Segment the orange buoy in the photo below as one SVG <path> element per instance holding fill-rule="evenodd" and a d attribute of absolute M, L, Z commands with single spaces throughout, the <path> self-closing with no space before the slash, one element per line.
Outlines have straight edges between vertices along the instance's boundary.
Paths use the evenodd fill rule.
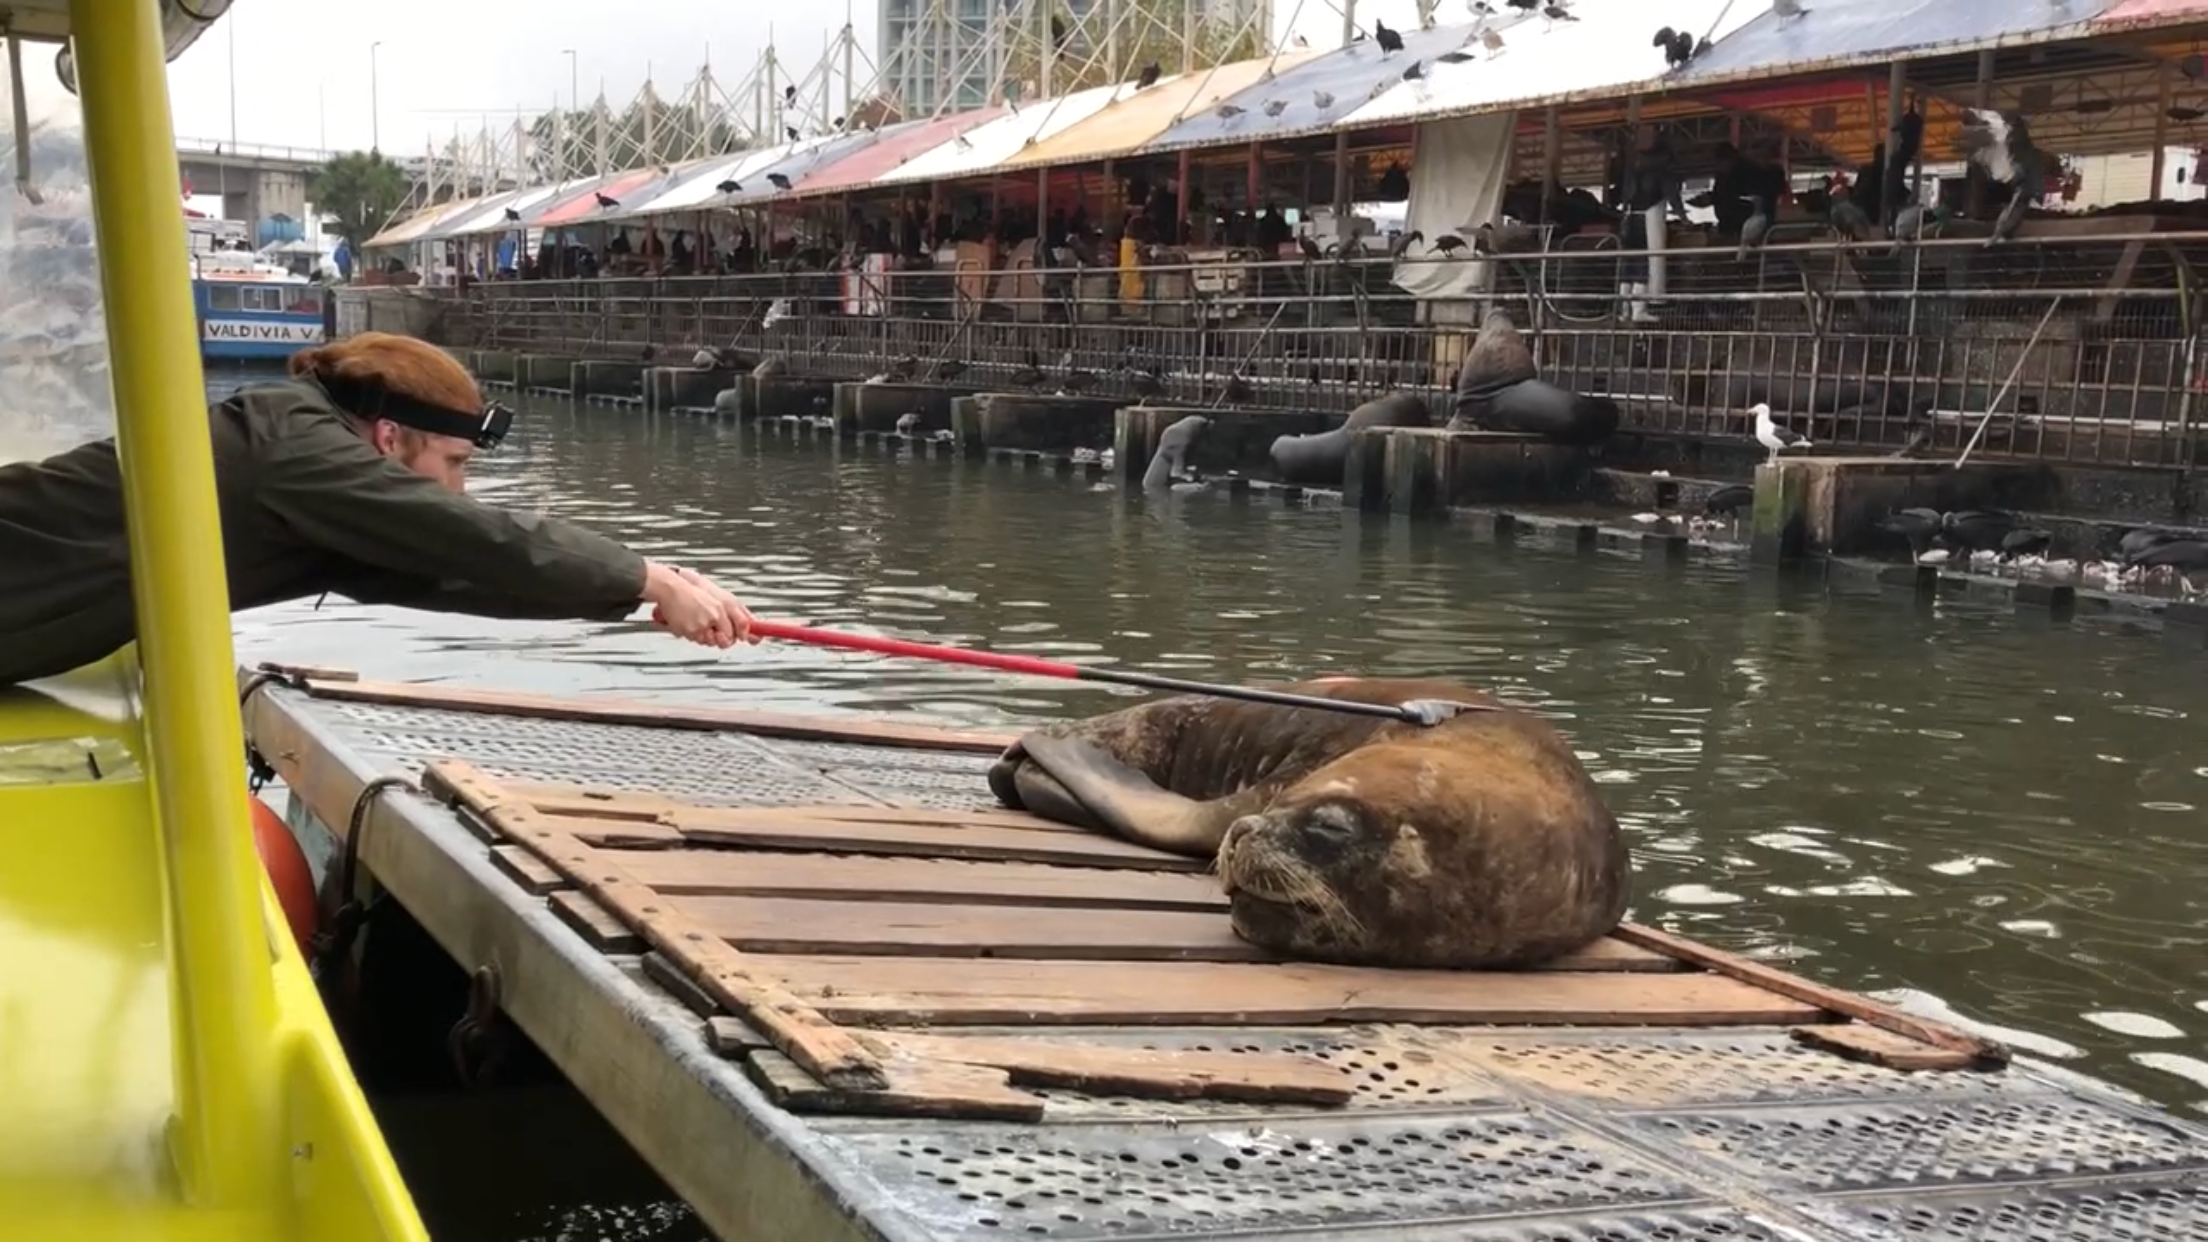
<path fill-rule="evenodd" d="M 317 927 L 318 911 L 315 888 L 309 866 L 297 842 L 276 812 L 257 796 L 248 796 L 255 848 L 285 915 L 296 945 L 302 955 L 306 955 Z"/>

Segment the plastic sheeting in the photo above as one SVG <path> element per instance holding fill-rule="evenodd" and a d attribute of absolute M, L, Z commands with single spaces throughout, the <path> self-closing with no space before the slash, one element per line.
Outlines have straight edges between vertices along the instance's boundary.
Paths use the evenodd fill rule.
<path fill-rule="evenodd" d="M 1488 260 L 1471 258 L 1469 249 L 1458 252 L 1459 258 L 1445 258 L 1430 250 L 1434 239 L 1453 233 L 1469 244 L 1471 231 L 1497 217 L 1508 178 L 1518 113 L 1512 112 L 1453 118 L 1422 124 L 1415 140 L 1405 230 L 1420 232 L 1425 240 L 1393 268 L 1392 282 L 1420 300 L 1478 298 L 1492 286 Z M 1469 304 L 1461 318 L 1471 321 Z"/>
<path fill-rule="evenodd" d="M 600 189 L 619 179 L 624 174 L 615 174 L 606 178 L 595 178 L 570 182 L 525 213 L 520 227 L 531 228 L 545 227 L 556 228 L 562 220 L 596 209 L 594 195 Z"/>
<path fill-rule="evenodd" d="M 565 226 L 624 223 L 639 215 L 639 209 L 691 175 L 692 165 L 686 164 L 678 167 L 644 169 L 618 174 L 598 189 L 621 202 L 616 208 L 600 208 L 593 199 L 589 200 L 589 209 L 578 215 L 568 214 L 563 208 L 559 223 Z"/>
<path fill-rule="evenodd" d="M 1486 23 L 1502 36 L 1505 46 L 1499 54 L 1486 51 L 1475 26 L 1458 27 L 1467 39 L 1463 50 L 1425 62 L 1423 81 L 1399 82 L 1366 105 L 1347 114 L 1340 127 L 1355 128 L 1488 111 L 1504 106 L 1523 108 L 1575 97 L 1616 94 L 1638 84 L 1654 91 L 1671 85 L 1663 52 L 1651 42 L 1658 26 L 1669 25 L 1718 41 L 1769 10 L 1769 0 L 1665 0 L 1660 6 L 1645 0 L 1577 0 L 1571 10 L 1580 20 L 1552 23 L 1539 14 L 1510 13 Z"/>
<path fill-rule="evenodd" d="M 905 183 L 917 181 L 954 179 L 984 173 L 1022 152 L 1031 143 L 1040 143 L 1095 115 L 1123 91 L 1132 89 L 1130 84 L 1119 84 L 1034 102 L 1006 113 L 905 164 L 898 172 L 880 179 L 884 183 Z M 1162 79 L 1152 90 L 1180 79 Z"/>
<path fill-rule="evenodd" d="M 481 206 L 486 199 L 472 199 L 429 208 L 415 214 L 397 226 L 384 230 L 364 245 L 364 249 L 407 244 L 419 240 L 432 228 L 441 222 L 454 219 Z"/>
<path fill-rule="evenodd" d="M 741 176 L 745 188 L 740 194 L 729 196 L 731 202 L 754 203 L 769 199 L 783 192 L 766 179 L 771 174 L 780 174 L 789 180 L 793 190 L 799 188 L 814 170 L 823 170 L 878 138 L 879 134 L 860 133 L 843 134 L 821 139 L 810 139 L 800 143 L 780 160 L 748 170 Z"/>
<path fill-rule="evenodd" d="M 1260 80 L 1230 101 L 1246 110 L 1233 118 L 1220 119 L 1214 110 L 1200 110 L 1164 130 L 1144 146 L 1145 153 L 1241 141 L 1261 141 L 1321 131 L 1370 101 L 1379 91 L 1400 81 L 1400 74 L 1412 59 L 1425 61 L 1463 45 L 1471 26 L 1402 30 L 1405 51 L 1385 57 L 1370 39 L 1291 63 L 1283 57 L 1270 81 Z M 1286 106 L 1277 118 L 1264 114 L 1266 102 L 1284 99 Z M 1330 97 L 1323 107 L 1316 101 L 1321 94 Z"/>
<path fill-rule="evenodd" d="M 542 228 L 559 228 L 587 223 L 602 210 L 595 197 L 600 194 L 618 200 L 624 194 L 646 185 L 659 176 L 655 170 L 634 170 L 614 174 L 594 184 L 581 193 L 569 197 L 541 215 L 531 223 Z"/>
<path fill-rule="evenodd" d="M 2094 20 L 2094 25 L 2123 25 L 2139 23 L 2157 24 L 2189 20 L 2208 20 L 2208 0 L 2120 0 L 2109 5 Z"/>
<path fill-rule="evenodd" d="M 1800 17 L 1783 19 L 1766 11 L 1722 41 L 1671 79 L 1674 83 L 1700 85 L 1719 80 L 1803 74 L 1841 65 L 1878 63 L 2017 41 L 2017 36 L 2074 27 L 2083 35 L 2086 21 L 2103 7 L 2103 0 L 2073 0 L 2059 8 L 2042 0 L 1814 0 Z"/>
<path fill-rule="evenodd" d="M 1310 52 L 1281 57 L 1277 63 L 1260 60 L 1235 62 L 1184 75 L 1169 82 L 1162 81 L 1143 91 L 1128 90 L 1089 118 L 1027 147 L 1001 162 L 1000 167 L 1009 168 L 1038 165 L 1092 162 L 1144 148 L 1152 139 L 1189 116 L 1209 113 L 1259 82 L 1271 63 L 1276 72 L 1312 59 Z"/>
<path fill-rule="evenodd" d="M 504 211 L 522 199 L 539 192 L 527 189 L 503 193 L 475 201 L 466 210 L 448 214 L 419 236 L 416 240 L 433 240 L 494 231 L 505 222 Z"/>
<path fill-rule="evenodd" d="M 1004 114 L 1002 107 L 990 108 L 913 122 L 874 134 L 875 141 L 833 163 L 814 170 L 803 183 L 804 190 L 811 194 L 867 185 L 971 131 Z"/>
<path fill-rule="evenodd" d="M 755 170 L 761 171 L 784 160 L 804 143 L 785 143 L 770 148 L 756 149 L 713 161 L 702 171 L 683 180 L 649 201 L 637 204 L 635 214 L 658 214 L 720 205 L 728 200 L 717 188 L 722 182 L 735 181 L 750 188 L 746 180 Z"/>

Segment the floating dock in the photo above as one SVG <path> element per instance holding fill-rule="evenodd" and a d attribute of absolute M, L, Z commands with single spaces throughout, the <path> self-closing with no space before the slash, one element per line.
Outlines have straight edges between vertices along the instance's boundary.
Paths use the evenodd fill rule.
<path fill-rule="evenodd" d="M 337 669 L 241 673 L 248 739 L 315 821 L 351 838 L 359 865 L 408 910 L 720 1236 L 739 1240 L 1247 1237 L 1714 1242 L 1886 1239 L 2195 1239 L 2208 1236 L 2208 1131 L 2115 1090 L 1854 995 L 1637 924 L 1543 970 L 1503 973 L 1396 971 L 1278 962 L 1232 935 L 1218 888 L 1196 863 L 996 807 L 982 773 L 1010 737 L 867 719 L 825 719 L 363 681 Z"/>

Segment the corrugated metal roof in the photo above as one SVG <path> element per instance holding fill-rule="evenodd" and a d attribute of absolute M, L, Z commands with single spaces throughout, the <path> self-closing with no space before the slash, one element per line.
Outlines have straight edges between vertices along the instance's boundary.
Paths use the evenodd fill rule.
<path fill-rule="evenodd" d="M 1259 82 L 1268 69 L 1299 65 L 1313 56 L 1306 52 L 1282 56 L 1277 63 L 1262 59 L 1228 63 L 1158 83 L 1145 90 L 1126 92 L 1087 119 L 1021 150 L 997 165 L 1007 169 L 1039 165 L 1090 162 L 1141 149 L 1152 139 L 1188 116 L 1208 113 Z"/>
<path fill-rule="evenodd" d="M 868 184 L 925 155 L 1003 114 L 1001 106 L 981 110 L 912 122 L 880 131 L 871 143 L 831 164 L 817 169 L 802 182 L 802 189 L 809 193 L 828 192 Z"/>
<path fill-rule="evenodd" d="M 1717 41 L 1769 10 L 1769 0 L 1580 0 L 1571 7 L 1578 20 L 1553 23 L 1536 12 L 1487 22 L 1505 41 L 1501 52 L 1486 51 L 1476 25 L 1462 28 L 1463 50 L 1425 62 L 1423 81 L 1401 81 L 1346 117 L 1335 128 L 1357 128 L 1489 111 L 1597 93 L 1615 93 L 1643 83 L 1651 90 L 1666 82 L 1667 62 L 1652 40 L 1659 26 L 1670 25 Z"/>
<path fill-rule="evenodd" d="M 1094 116 L 1119 94 L 1132 88 L 1130 83 L 1094 88 L 1028 104 L 958 136 L 964 141 L 955 140 L 911 160 L 895 173 L 880 179 L 886 184 L 952 179 L 983 174 L 1024 150 Z M 1180 78 L 1164 78 L 1150 89 L 1158 89 Z"/>
<path fill-rule="evenodd" d="M 1197 110 L 1144 145 L 1145 152 L 1176 150 L 1185 147 L 1256 141 L 1322 131 L 1371 100 L 1378 89 L 1395 84 L 1410 59 L 1427 60 L 1461 46 L 1472 29 L 1466 26 L 1403 30 L 1404 52 L 1383 57 L 1376 43 L 1367 40 L 1313 55 L 1299 63 L 1280 62 L 1271 81 L 1260 80 L 1230 101 L 1246 109 L 1239 115 L 1222 120 L 1213 110 Z M 1278 117 L 1266 116 L 1264 106 L 1273 99 L 1287 103 Z M 1321 95 L 1329 97 L 1324 107 L 1316 102 Z"/>
<path fill-rule="evenodd" d="M 2072 37 L 2090 33 L 2089 22 L 2104 6 L 2104 0 L 2071 0 L 2059 8 L 2042 0 L 1814 0 L 1800 17 L 1783 19 L 1766 11 L 1727 37 L 1665 83 L 1674 86 L 1702 86 L 1718 80 L 1809 73 L 1828 68 L 1879 63 L 1936 52 L 1959 52 L 2011 43 L 2050 40 L 2049 32 L 2067 29 Z"/>

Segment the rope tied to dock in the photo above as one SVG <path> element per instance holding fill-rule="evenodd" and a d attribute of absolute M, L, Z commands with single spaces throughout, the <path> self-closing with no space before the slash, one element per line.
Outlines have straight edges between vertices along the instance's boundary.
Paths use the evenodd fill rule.
<path fill-rule="evenodd" d="M 360 843 L 364 834 L 368 813 L 376 797 L 388 790 L 403 789 L 429 801 L 431 796 L 409 777 L 385 775 L 369 780 L 354 798 L 341 847 L 335 882 L 339 904 L 313 938 L 309 970 L 319 983 L 329 977 L 328 972 L 350 950 L 361 926 L 387 895 L 381 888 L 372 898 L 364 901 L 357 894 Z"/>

